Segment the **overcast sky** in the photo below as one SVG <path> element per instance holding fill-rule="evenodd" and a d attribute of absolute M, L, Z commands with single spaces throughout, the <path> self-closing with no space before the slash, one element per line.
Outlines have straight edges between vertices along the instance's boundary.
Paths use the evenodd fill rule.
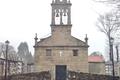
<path fill-rule="evenodd" d="M 49 35 L 50 35 L 51 31 L 50 32 L 51 14 L 51 5 L 52 0 L 0 0 L 0 42 L 4 42 L 3 43 L 7 40 L 11 41 L 10 42 L 10 45 L 13 45 L 17 51 L 18 44 L 19 46 L 20 42 L 22 42 L 26 41 L 29 45 L 30 51 L 32 51 L 33 54 L 34 52 L 34 47 L 33 49 L 35 33 L 39 34 L 38 35 L 38 38 L 43 38 Z M 72 23 L 73 27 L 72 28 L 72 35 L 82 40 L 84 40 L 85 36 L 85 34 L 88 34 L 90 48 L 89 46 L 89 54 L 95 51 L 99 51 L 103 53 L 105 52 L 105 35 L 99 31 L 95 25 L 98 16 L 98 12 L 100 14 L 104 14 L 102 13 L 107 12 L 110 10 L 106 7 L 110 7 L 99 3 L 96 3 L 91 0 L 71 0 L 72 6 Z"/>

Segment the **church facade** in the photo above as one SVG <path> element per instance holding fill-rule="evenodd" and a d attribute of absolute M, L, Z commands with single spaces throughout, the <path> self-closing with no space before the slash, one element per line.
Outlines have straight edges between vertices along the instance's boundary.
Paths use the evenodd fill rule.
<path fill-rule="evenodd" d="M 86 35 L 85 41 L 80 40 L 76 38 L 71 35 L 71 30 L 72 26 L 71 21 L 71 4 L 70 0 L 53 0 L 51 5 L 52 7 L 51 27 L 51 36 L 38 40 L 37 36 L 36 34 L 35 41 L 35 47 L 34 45 L 35 52 L 35 56 L 34 54 L 35 60 L 35 65 L 36 71 L 40 72 L 41 71 L 50 71 L 53 76 L 53 80 L 61 77 L 61 73 L 62 75 L 66 75 L 66 72 L 69 71 L 83 72 L 88 73 L 89 66 L 88 65 L 88 39 Z M 59 76 L 56 75 L 59 74 Z"/>

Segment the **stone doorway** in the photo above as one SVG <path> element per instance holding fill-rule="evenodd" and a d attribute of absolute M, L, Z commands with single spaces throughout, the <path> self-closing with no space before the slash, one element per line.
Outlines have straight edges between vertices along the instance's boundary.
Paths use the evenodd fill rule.
<path fill-rule="evenodd" d="M 56 80 L 66 80 L 67 70 L 67 66 L 65 65 L 56 65 Z"/>

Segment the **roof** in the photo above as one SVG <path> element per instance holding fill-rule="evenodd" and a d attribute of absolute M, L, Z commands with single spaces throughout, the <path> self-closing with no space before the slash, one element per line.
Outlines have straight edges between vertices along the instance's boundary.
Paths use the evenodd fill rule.
<path fill-rule="evenodd" d="M 68 39 L 67 36 L 65 39 L 64 37 L 60 38 L 54 38 L 53 36 L 49 36 L 49 37 L 44 38 L 40 40 L 37 44 L 37 46 L 78 46 L 85 47 L 89 47 L 87 43 L 72 36 L 71 35 Z"/>
<path fill-rule="evenodd" d="M 89 62 L 105 62 L 104 58 L 102 57 L 104 56 L 100 56 L 96 55 L 94 56 L 89 56 L 88 59 Z"/>

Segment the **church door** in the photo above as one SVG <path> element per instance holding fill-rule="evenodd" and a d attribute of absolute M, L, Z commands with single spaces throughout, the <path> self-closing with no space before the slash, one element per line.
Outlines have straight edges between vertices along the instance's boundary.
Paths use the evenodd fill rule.
<path fill-rule="evenodd" d="M 66 73 L 67 75 L 66 65 L 56 65 L 56 80 L 66 80 Z"/>

